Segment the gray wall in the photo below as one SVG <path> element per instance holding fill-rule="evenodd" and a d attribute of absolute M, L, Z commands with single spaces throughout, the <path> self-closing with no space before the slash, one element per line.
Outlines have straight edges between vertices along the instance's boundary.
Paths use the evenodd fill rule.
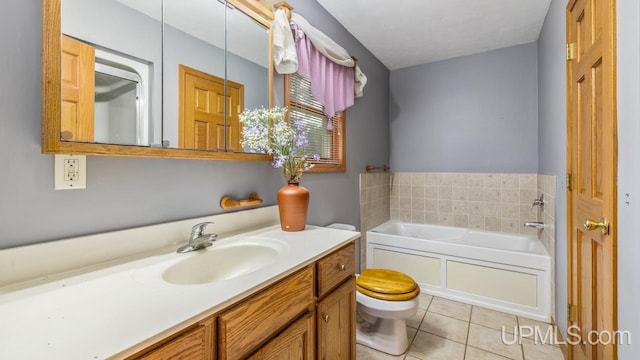
<path fill-rule="evenodd" d="M 390 101 L 391 167 L 393 171 L 486 172 L 511 173 L 538 173 L 538 92 L 536 43 L 531 43 L 507 48 L 391 71 Z"/>
<path fill-rule="evenodd" d="M 289 0 L 288 2 L 294 7 L 293 11 L 302 15 L 314 26 L 321 30 L 356 57 L 359 65 L 368 78 L 363 97 L 356 100 L 354 106 L 348 109 L 346 114 L 347 158 L 347 173 L 309 174 L 303 178 L 303 185 L 311 190 L 311 202 L 316 201 L 310 210 L 310 217 L 318 224 L 326 224 L 337 221 L 350 223 L 358 227 L 360 222 L 359 205 L 359 174 L 365 171 L 365 164 L 380 165 L 389 163 L 389 146 L 390 140 L 388 135 L 389 91 L 389 71 L 384 65 L 371 55 L 369 51 L 352 37 L 348 32 L 315 1 L 303 0 Z"/>
<path fill-rule="evenodd" d="M 271 168 L 267 162 L 237 162 L 103 157 L 88 156 L 88 188 L 84 190 L 53 191 L 53 156 L 40 154 L 41 111 L 40 107 L 41 81 L 41 1 L 7 0 L 0 14 L 0 43 L 4 47 L 0 53 L 0 100 L 2 128 L 0 138 L 0 248 L 5 248 L 101 232 L 200 216 L 222 212 L 218 204 L 224 194 L 243 197 L 256 190 L 265 200 L 265 205 L 274 205 L 277 189 L 285 184 L 281 171 Z M 359 224 L 358 174 L 363 171 L 366 163 L 377 164 L 388 163 L 389 142 L 387 132 L 389 71 L 314 1 L 290 1 L 297 11 L 355 55 L 369 79 L 364 95 L 347 113 L 347 173 L 306 174 L 302 183 L 312 192 L 308 223 L 322 225 L 335 221 Z"/>
<path fill-rule="evenodd" d="M 555 217 L 556 221 L 555 232 L 555 252 L 556 314 L 553 315 L 560 328 L 565 331 L 567 327 L 566 315 L 567 295 L 567 237 L 566 220 L 567 210 L 564 179 L 566 172 L 566 63 L 565 9 L 566 2 L 562 0 L 553 0 L 543 26 L 538 42 L 539 86 L 538 90 L 539 108 L 539 130 L 538 134 L 539 150 L 539 173 L 546 175 L 556 175 Z"/>
<path fill-rule="evenodd" d="M 640 4 L 636 1 L 617 1 L 618 69 L 618 178 L 618 329 L 632 333 L 631 345 L 620 344 L 619 349 L 619 360 L 637 359 L 640 352 L 640 313 L 637 309 L 640 295 L 640 127 Z"/>

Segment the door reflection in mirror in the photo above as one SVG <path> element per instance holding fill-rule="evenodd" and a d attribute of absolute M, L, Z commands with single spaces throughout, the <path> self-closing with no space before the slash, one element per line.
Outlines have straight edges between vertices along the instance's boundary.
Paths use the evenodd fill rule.
<path fill-rule="evenodd" d="M 146 97 L 149 92 L 149 65 L 101 50 L 96 50 L 95 73 L 95 141 L 100 143 L 149 145 L 149 109 Z"/>
<path fill-rule="evenodd" d="M 62 48 L 62 106 L 61 139 L 66 141 L 145 146 L 161 144 L 161 82 L 153 80 L 160 79 L 162 59 L 162 28 L 161 24 L 162 0 L 145 1 L 144 9 L 133 8 L 137 2 L 123 2 L 111 0 L 63 0 L 61 4 Z"/>

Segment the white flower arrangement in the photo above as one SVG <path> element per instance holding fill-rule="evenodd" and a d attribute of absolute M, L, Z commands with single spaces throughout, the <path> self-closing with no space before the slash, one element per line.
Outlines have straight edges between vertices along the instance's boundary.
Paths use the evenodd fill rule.
<path fill-rule="evenodd" d="M 308 136 L 299 120 L 292 120 L 290 124 L 286 120 L 287 108 L 274 107 L 270 109 L 263 108 L 252 110 L 246 110 L 238 116 L 243 127 L 242 131 L 243 135 L 242 146 L 250 148 L 254 151 L 266 153 L 274 156 L 271 165 L 275 168 L 283 168 L 287 182 L 299 182 L 303 172 L 311 169 L 314 165 L 311 160 L 319 161 L 320 157 L 317 153 L 311 158 L 307 152 L 309 141 Z"/>

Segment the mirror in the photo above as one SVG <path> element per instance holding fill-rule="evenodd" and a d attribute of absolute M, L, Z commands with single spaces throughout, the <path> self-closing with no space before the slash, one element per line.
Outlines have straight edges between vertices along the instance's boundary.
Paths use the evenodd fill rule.
<path fill-rule="evenodd" d="M 270 107 L 272 102 L 272 68 L 270 58 L 270 13 L 252 0 L 229 0 L 225 2 L 205 0 L 43 0 L 43 153 L 54 153 L 215 159 L 268 160 L 268 156 L 244 153 L 240 146 L 240 126 L 238 116 L 245 108 Z"/>

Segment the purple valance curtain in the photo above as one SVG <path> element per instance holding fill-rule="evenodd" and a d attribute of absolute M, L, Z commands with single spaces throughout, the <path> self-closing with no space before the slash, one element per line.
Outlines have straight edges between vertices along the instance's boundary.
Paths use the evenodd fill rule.
<path fill-rule="evenodd" d="M 291 12 L 291 20 L 287 19 L 283 10 L 279 9 L 275 15 L 273 33 L 274 64 L 277 72 L 281 74 L 288 74 L 296 72 L 310 81 L 312 96 L 324 106 L 326 116 L 331 117 L 353 105 L 355 97 L 361 97 L 367 80 L 365 75 L 354 60 L 345 49 L 310 24 L 300 15 Z"/>
<path fill-rule="evenodd" d="M 354 68 L 340 65 L 330 60 L 320 52 L 297 24 L 291 23 L 298 60 L 298 74 L 309 80 L 311 84 L 311 91 L 314 98 L 319 102 L 324 105 L 324 114 L 330 118 L 354 104 Z"/>

